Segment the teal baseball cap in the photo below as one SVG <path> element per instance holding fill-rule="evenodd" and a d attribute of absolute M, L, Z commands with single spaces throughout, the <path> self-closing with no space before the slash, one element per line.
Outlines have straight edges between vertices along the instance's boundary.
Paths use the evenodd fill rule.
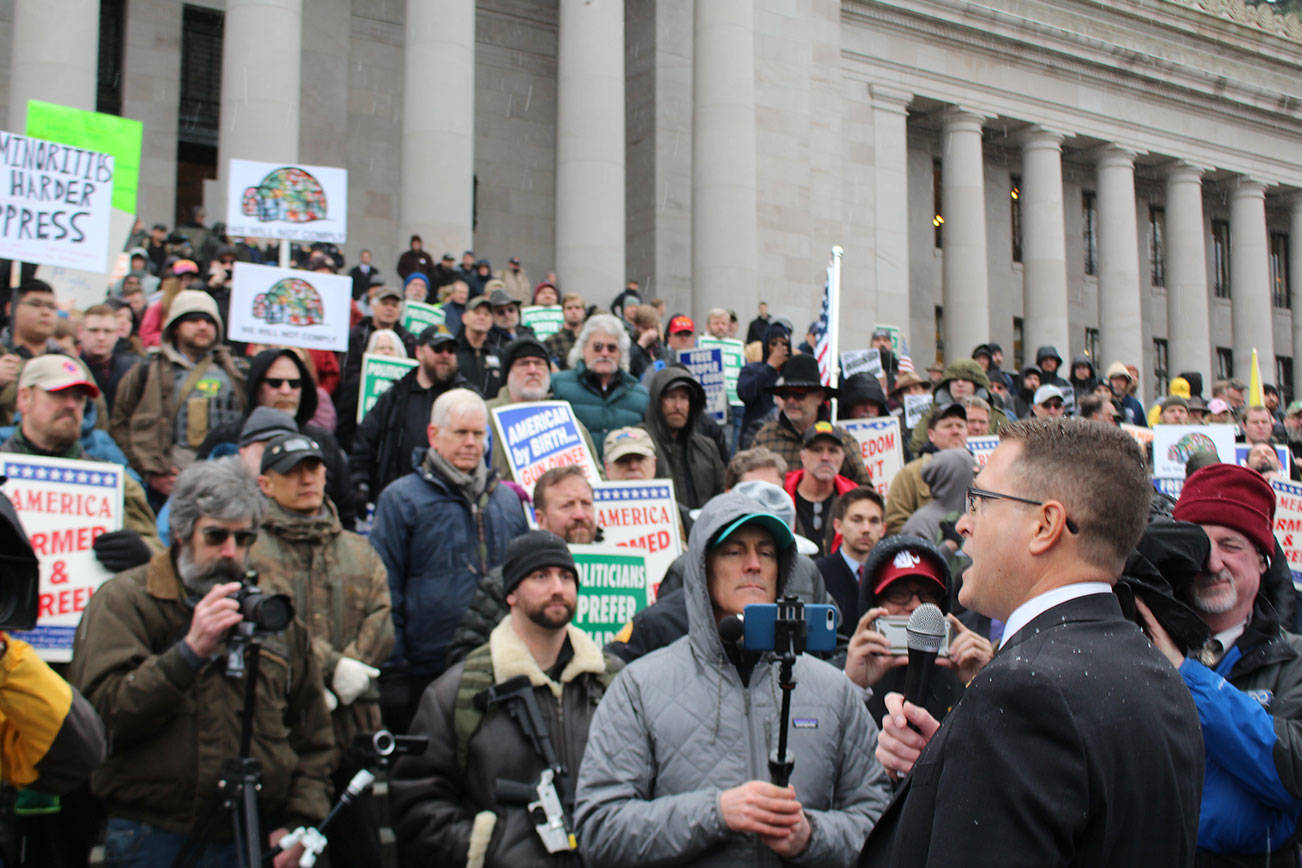
<path fill-rule="evenodd" d="M 732 534 L 739 529 L 748 525 L 757 525 L 768 531 L 773 538 L 779 549 L 784 550 L 794 545 L 795 541 L 792 531 L 782 519 L 772 513 L 762 512 L 757 512 L 744 515 L 724 527 L 715 538 L 712 548 L 722 543 Z"/>

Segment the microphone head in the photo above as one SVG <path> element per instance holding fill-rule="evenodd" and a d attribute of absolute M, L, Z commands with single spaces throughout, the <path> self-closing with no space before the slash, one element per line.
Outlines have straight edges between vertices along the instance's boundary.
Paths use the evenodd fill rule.
<path fill-rule="evenodd" d="M 744 634 L 744 621 L 742 615 L 730 615 L 721 620 L 718 627 L 720 636 L 726 643 L 736 644 L 740 643 Z"/>
<path fill-rule="evenodd" d="M 939 607 L 930 603 L 924 603 L 916 608 L 910 615 L 906 629 L 908 649 L 935 653 L 939 651 L 945 635 L 945 618 Z"/>

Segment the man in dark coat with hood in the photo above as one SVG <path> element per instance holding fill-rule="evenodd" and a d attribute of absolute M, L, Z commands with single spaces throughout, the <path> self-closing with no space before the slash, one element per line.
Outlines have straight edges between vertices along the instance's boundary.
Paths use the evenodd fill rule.
<path fill-rule="evenodd" d="M 668 478 L 673 480 L 676 500 L 680 507 L 696 509 L 724 489 L 725 468 L 713 439 L 698 431 L 697 422 L 703 413 L 706 399 L 703 388 L 686 367 L 676 364 L 663 368 L 654 375 L 649 386 L 650 397 L 642 427 L 649 433 L 656 446 L 656 478 Z"/>
<path fill-rule="evenodd" d="M 1056 348 L 1050 345 L 1038 347 L 1036 355 L 1036 365 L 1041 371 L 1041 385 L 1049 384 L 1056 385 L 1063 389 L 1070 387 L 1068 381 L 1062 378 L 1059 370 L 1062 364 L 1062 359 Z"/>
<path fill-rule="evenodd" d="M 256 407 L 267 406 L 292 415 L 303 433 L 315 440 L 321 446 L 327 473 L 327 495 L 336 506 L 341 524 L 347 530 L 353 529 L 357 510 L 348 471 L 348 458 L 332 434 L 324 429 L 308 423 L 317 410 L 318 394 L 307 366 L 293 349 L 282 347 L 264 350 L 250 361 L 247 378 L 248 408 L 239 420 L 213 430 L 200 447 L 198 457 L 202 459 L 234 454 L 238 451 L 241 432 L 249 415 Z"/>
<path fill-rule="evenodd" d="M 1080 401 L 1091 394 L 1100 382 L 1094 363 L 1087 354 L 1079 354 L 1073 358 L 1070 376 L 1070 385 L 1074 391 L 1075 403 L 1079 406 Z"/>

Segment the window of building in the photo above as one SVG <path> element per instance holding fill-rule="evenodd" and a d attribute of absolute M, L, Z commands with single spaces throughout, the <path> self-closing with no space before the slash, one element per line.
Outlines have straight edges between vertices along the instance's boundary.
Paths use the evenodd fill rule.
<path fill-rule="evenodd" d="M 1221 347 L 1217 347 L 1215 351 L 1216 355 L 1216 379 L 1229 379 L 1233 377 L 1234 364 L 1233 359 L 1233 351 L 1229 348 Z"/>
<path fill-rule="evenodd" d="M 1169 348 L 1167 339 L 1153 338 L 1154 352 L 1154 378 L 1158 395 L 1167 395 L 1169 388 Z"/>
<path fill-rule="evenodd" d="M 1149 251 L 1151 284 L 1156 287 L 1165 287 L 1165 212 L 1164 207 L 1156 206 L 1150 206 L 1149 210 L 1150 228 Z"/>
<path fill-rule="evenodd" d="M 1288 233 L 1272 232 L 1269 237 L 1269 265 L 1273 304 L 1276 308 L 1291 309 L 1291 284 L 1288 259 L 1289 237 Z"/>
<path fill-rule="evenodd" d="M 937 305 L 934 309 L 935 337 L 935 362 L 938 364 L 944 364 L 945 358 L 945 344 L 943 335 L 944 331 L 943 306 Z"/>
<path fill-rule="evenodd" d="M 183 9 L 177 159 L 177 222 L 181 223 L 193 207 L 203 203 L 203 181 L 217 178 L 217 148 L 219 124 L 223 34 L 223 12 L 187 4 Z"/>
<path fill-rule="evenodd" d="M 1024 320 L 1020 317 L 1013 317 L 1013 362 L 1016 372 L 1020 372 L 1025 363 L 1024 360 L 1025 355 L 1024 348 Z"/>
<path fill-rule="evenodd" d="M 1213 286 L 1215 298 L 1231 298 L 1230 243 L 1230 227 L 1228 221 L 1222 220 L 1211 220 L 1211 233 L 1213 260 Z"/>
<path fill-rule="evenodd" d="M 1010 181 L 1010 209 L 1012 256 L 1012 262 L 1022 262 L 1022 215 L 1020 197 L 1021 176 L 1012 175 Z"/>
<path fill-rule="evenodd" d="M 942 232 L 944 220 L 942 213 L 942 192 L 943 188 L 942 173 L 942 161 L 938 159 L 933 159 L 933 212 L 934 246 L 937 250 L 942 248 Z"/>
<path fill-rule="evenodd" d="M 1084 330 L 1084 353 L 1094 362 L 1096 369 L 1099 369 L 1098 358 L 1099 329 L 1087 327 Z M 1097 371 L 1101 375 L 1102 371 Z"/>
<path fill-rule="evenodd" d="M 1276 377 L 1275 384 L 1280 391 L 1281 402 L 1285 407 L 1294 400 L 1293 358 L 1285 356 L 1276 356 Z"/>
<path fill-rule="evenodd" d="M 1084 270 L 1086 275 L 1095 275 L 1097 271 L 1097 199 L 1094 191 L 1084 190 L 1082 195 L 1083 240 L 1084 256 Z"/>
<path fill-rule="evenodd" d="M 101 0 L 99 11 L 99 32 L 96 111 L 120 116 L 122 108 L 122 78 L 125 23 L 125 0 Z"/>

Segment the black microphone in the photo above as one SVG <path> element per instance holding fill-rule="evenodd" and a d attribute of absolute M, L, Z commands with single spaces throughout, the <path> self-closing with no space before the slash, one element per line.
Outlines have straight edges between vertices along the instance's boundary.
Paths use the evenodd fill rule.
<path fill-rule="evenodd" d="M 909 660 L 905 678 L 904 694 L 906 701 L 921 706 L 928 692 L 930 679 L 936 658 L 945 636 L 945 619 L 939 607 L 930 603 L 924 603 L 911 613 L 906 629 Z"/>
<path fill-rule="evenodd" d="M 744 634 L 744 616 L 739 614 L 725 617 L 719 623 L 718 628 L 721 639 L 726 643 L 741 647 Z"/>

